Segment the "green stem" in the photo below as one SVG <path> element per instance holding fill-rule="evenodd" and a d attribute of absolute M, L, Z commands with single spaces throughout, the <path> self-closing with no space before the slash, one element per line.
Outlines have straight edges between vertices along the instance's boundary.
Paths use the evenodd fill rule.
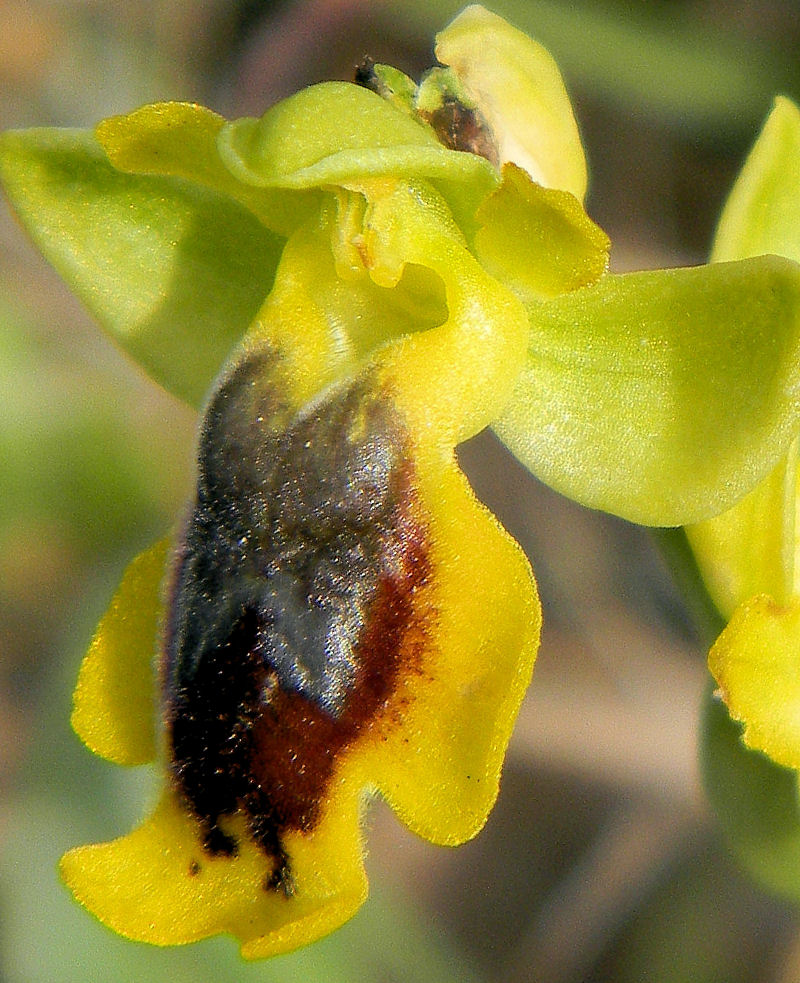
<path fill-rule="evenodd" d="M 651 529 L 651 534 L 674 579 L 684 598 L 704 642 L 709 648 L 724 628 L 726 623 L 707 591 L 683 527 Z"/>

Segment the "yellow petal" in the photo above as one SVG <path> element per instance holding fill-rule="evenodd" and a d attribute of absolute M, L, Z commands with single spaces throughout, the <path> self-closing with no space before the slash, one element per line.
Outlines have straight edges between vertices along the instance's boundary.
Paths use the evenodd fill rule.
<path fill-rule="evenodd" d="M 292 855 L 295 894 L 290 898 L 265 886 L 270 873 L 267 859 L 249 838 L 241 836 L 238 857 L 211 857 L 204 851 L 195 822 L 172 793 L 166 790 L 152 816 L 130 834 L 110 842 L 76 848 L 61 858 L 61 875 L 78 900 L 107 925 L 128 938 L 160 945 L 182 944 L 225 931 L 239 936 L 245 958 L 259 958 L 286 952 L 331 932 L 354 913 L 366 897 L 366 880 L 363 870 L 356 798 L 351 793 L 348 799 L 331 805 L 330 817 L 309 837 L 295 836 L 288 845 Z"/>
<path fill-rule="evenodd" d="M 155 757 L 155 695 L 154 662 L 157 632 L 161 611 L 160 591 L 165 567 L 167 543 L 161 542 L 139 556 L 131 563 L 109 608 L 99 625 L 81 668 L 75 692 L 71 723 L 78 736 L 96 754 L 118 764 L 133 765 L 147 763 Z"/>
<path fill-rule="evenodd" d="M 475 236 L 474 247 L 483 266 L 527 302 L 568 292 L 595 282 L 607 269 L 610 242 L 605 233 L 589 219 L 577 199 L 568 192 L 542 186 L 533 182 L 526 172 L 511 163 L 503 166 L 503 182 L 500 188 L 488 197 L 477 212 L 480 225 Z"/>
<path fill-rule="evenodd" d="M 499 414 L 510 398 L 513 385 L 522 368 L 528 337 L 527 313 L 519 300 L 505 287 L 488 275 L 470 254 L 432 189 L 397 182 L 371 197 L 365 245 L 373 274 L 397 283 L 405 267 L 416 264 L 429 268 L 441 278 L 445 291 L 449 318 L 437 327 L 402 338 L 381 353 L 375 361 L 412 433 L 420 434 L 420 452 L 450 448 L 475 434 Z M 375 192 L 368 186 L 364 188 L 368 197 Z"/>
<path fill-rule="evenodd" d="M 420 495 L 430 518 L 433 563 L 430 581 L 430 604 L 437 615 L 425 657 L 423 678 L 408 677 L 398 700 L 403 707 L 402 724 L 369 750 L 366 769 L 401 820 L 417 834 L 436 843 L 455 845 L 475 835 L 484 824 L 497 795 L 503 759 L 515 720 L 532 672 L 539 639 L 541 613 L 530 567 L 520 548 L 476 499 L 454 461 L 448 467 L 420 476 Z"/>
<path fill-rule="evenodd" d="M 686 533 L 710 597 L 724 616 L 729 617 L 740 602 L 754 595 L 766 593 L 782 604 L 788 601 L 794 588 L 795 552 L 795 535 L 797 442 L 766 478 L 732 508 L 709 520 L 686 527 Z"/>
<path fill-rule="evenodd" d="M 800 770 L 800 675 L 798 671 L 800 647 L 800 599 L 793 599 L 788 606 L 778 606 L 769 596 L 761 595 L 748 600 L 739 607 L 709 654 L 709 666 L 732 717 L 745 724 L 743 739 L 748 746 L 762 751 L 784 766 Z"/>
<path fill-rule="evenodd" d="M 176 102 L 162 102 L 146 105 L 128 114 L 108 118 L 98 125 L 95 132 L 112 165 L 118 170 L 136 174 L 173 175 L 225 194 L 247 207 L 268 226 L 285 236 L 313 211 L 316 197 L 314 192 L 285 192 L 253 187 L 237 180 L 222 162 L 217 147 L 217 140 L 226 120 L 210 110 L 195 104 Z"/>

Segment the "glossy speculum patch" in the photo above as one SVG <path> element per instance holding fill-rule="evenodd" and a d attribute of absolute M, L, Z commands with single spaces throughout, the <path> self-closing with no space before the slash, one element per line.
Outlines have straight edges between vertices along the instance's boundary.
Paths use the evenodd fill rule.
<path fill-rule="evenodd" d="M 387 705 L 403 672 L 417 670 L 422 629 L 413 596 L 429 575 L 425 534 L 414 514 L 414 477 L 407 436 L 388 399 L 357 382 L 295 416 L 279 399 L 278 360 L 268 349 L 246 357 L 220 384 L 206 412 L 199 445 L 197 491 L 178 549 L 165 636 L 165 707 L 170 765 L 178 791 L 199 822 L 203 847 L 210 854 L 235 854 L 236 839 L 223 829 L 225 818 L 243 812 L 249 833 L 272 860 L 267 886 L 291 894 L 295 888 L 283 837 L 288 831 L 310 832 L 316 825 L 339 756 Z"/>
<path fill-rule="evenodd" d="M 486 158 L 497 168 L 500 162 L 498 149 L 490 127 L 478 110 L 468 107 L 453 97 L 444 98 L 441 106 L 423 116 L 431 126 L 442 144 L 450 149 L 472 153 Z"/>

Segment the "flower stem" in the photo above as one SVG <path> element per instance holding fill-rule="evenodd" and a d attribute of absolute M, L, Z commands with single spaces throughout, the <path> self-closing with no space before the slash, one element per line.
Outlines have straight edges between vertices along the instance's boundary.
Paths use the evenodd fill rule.
<path fill-rule="evenodd" d="M 685 601 L 704 644 L 709 648 L 725 627 L 725 621 L 712 600 L 705 586 L 683 528 L 656 528 L 651 530 L 652 537 L 668 567 Z"/>

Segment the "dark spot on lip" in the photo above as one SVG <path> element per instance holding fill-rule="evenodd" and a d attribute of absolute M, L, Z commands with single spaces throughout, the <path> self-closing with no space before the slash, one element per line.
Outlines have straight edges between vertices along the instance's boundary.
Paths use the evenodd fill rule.
<path fill-rule="evenodd" d="M 375 61 L 370 56 L 365 55 L 361 62 L 355 67 L 353 80 L 355 84 L 375 92 L 379 95 L 384 95 L 383 87 L 381 82 L 377 75 L 375 68 Z"/>
<path fill-rule="evenodd" d="M 238 844 L 220 825 L 220 819 L 242 812 L 249 833 L 272 861 L 265 887 L 290 897 L 296 890 L 283 838 L 290 831 L 308 833 L 317 825 L 339 757 L 387 710 L 403 674 L 419 672 L 427 625 L 416 596 L 429 577 L 427 532 L 417 515 L 409 438 L 387 399 L 360 382 L 332 394 L 311 412 L 292 416 L 278 398 L 280 366 L 269 349 L 246 357 L 220 385 L 205 416 L 198 455 L 198 489 L 177 554 L 172 600 L 165 635 L 165 708 L 172 774 L 178 791 L 199 822 L 201 843 L 208 854 L 235 855 Z"/>

